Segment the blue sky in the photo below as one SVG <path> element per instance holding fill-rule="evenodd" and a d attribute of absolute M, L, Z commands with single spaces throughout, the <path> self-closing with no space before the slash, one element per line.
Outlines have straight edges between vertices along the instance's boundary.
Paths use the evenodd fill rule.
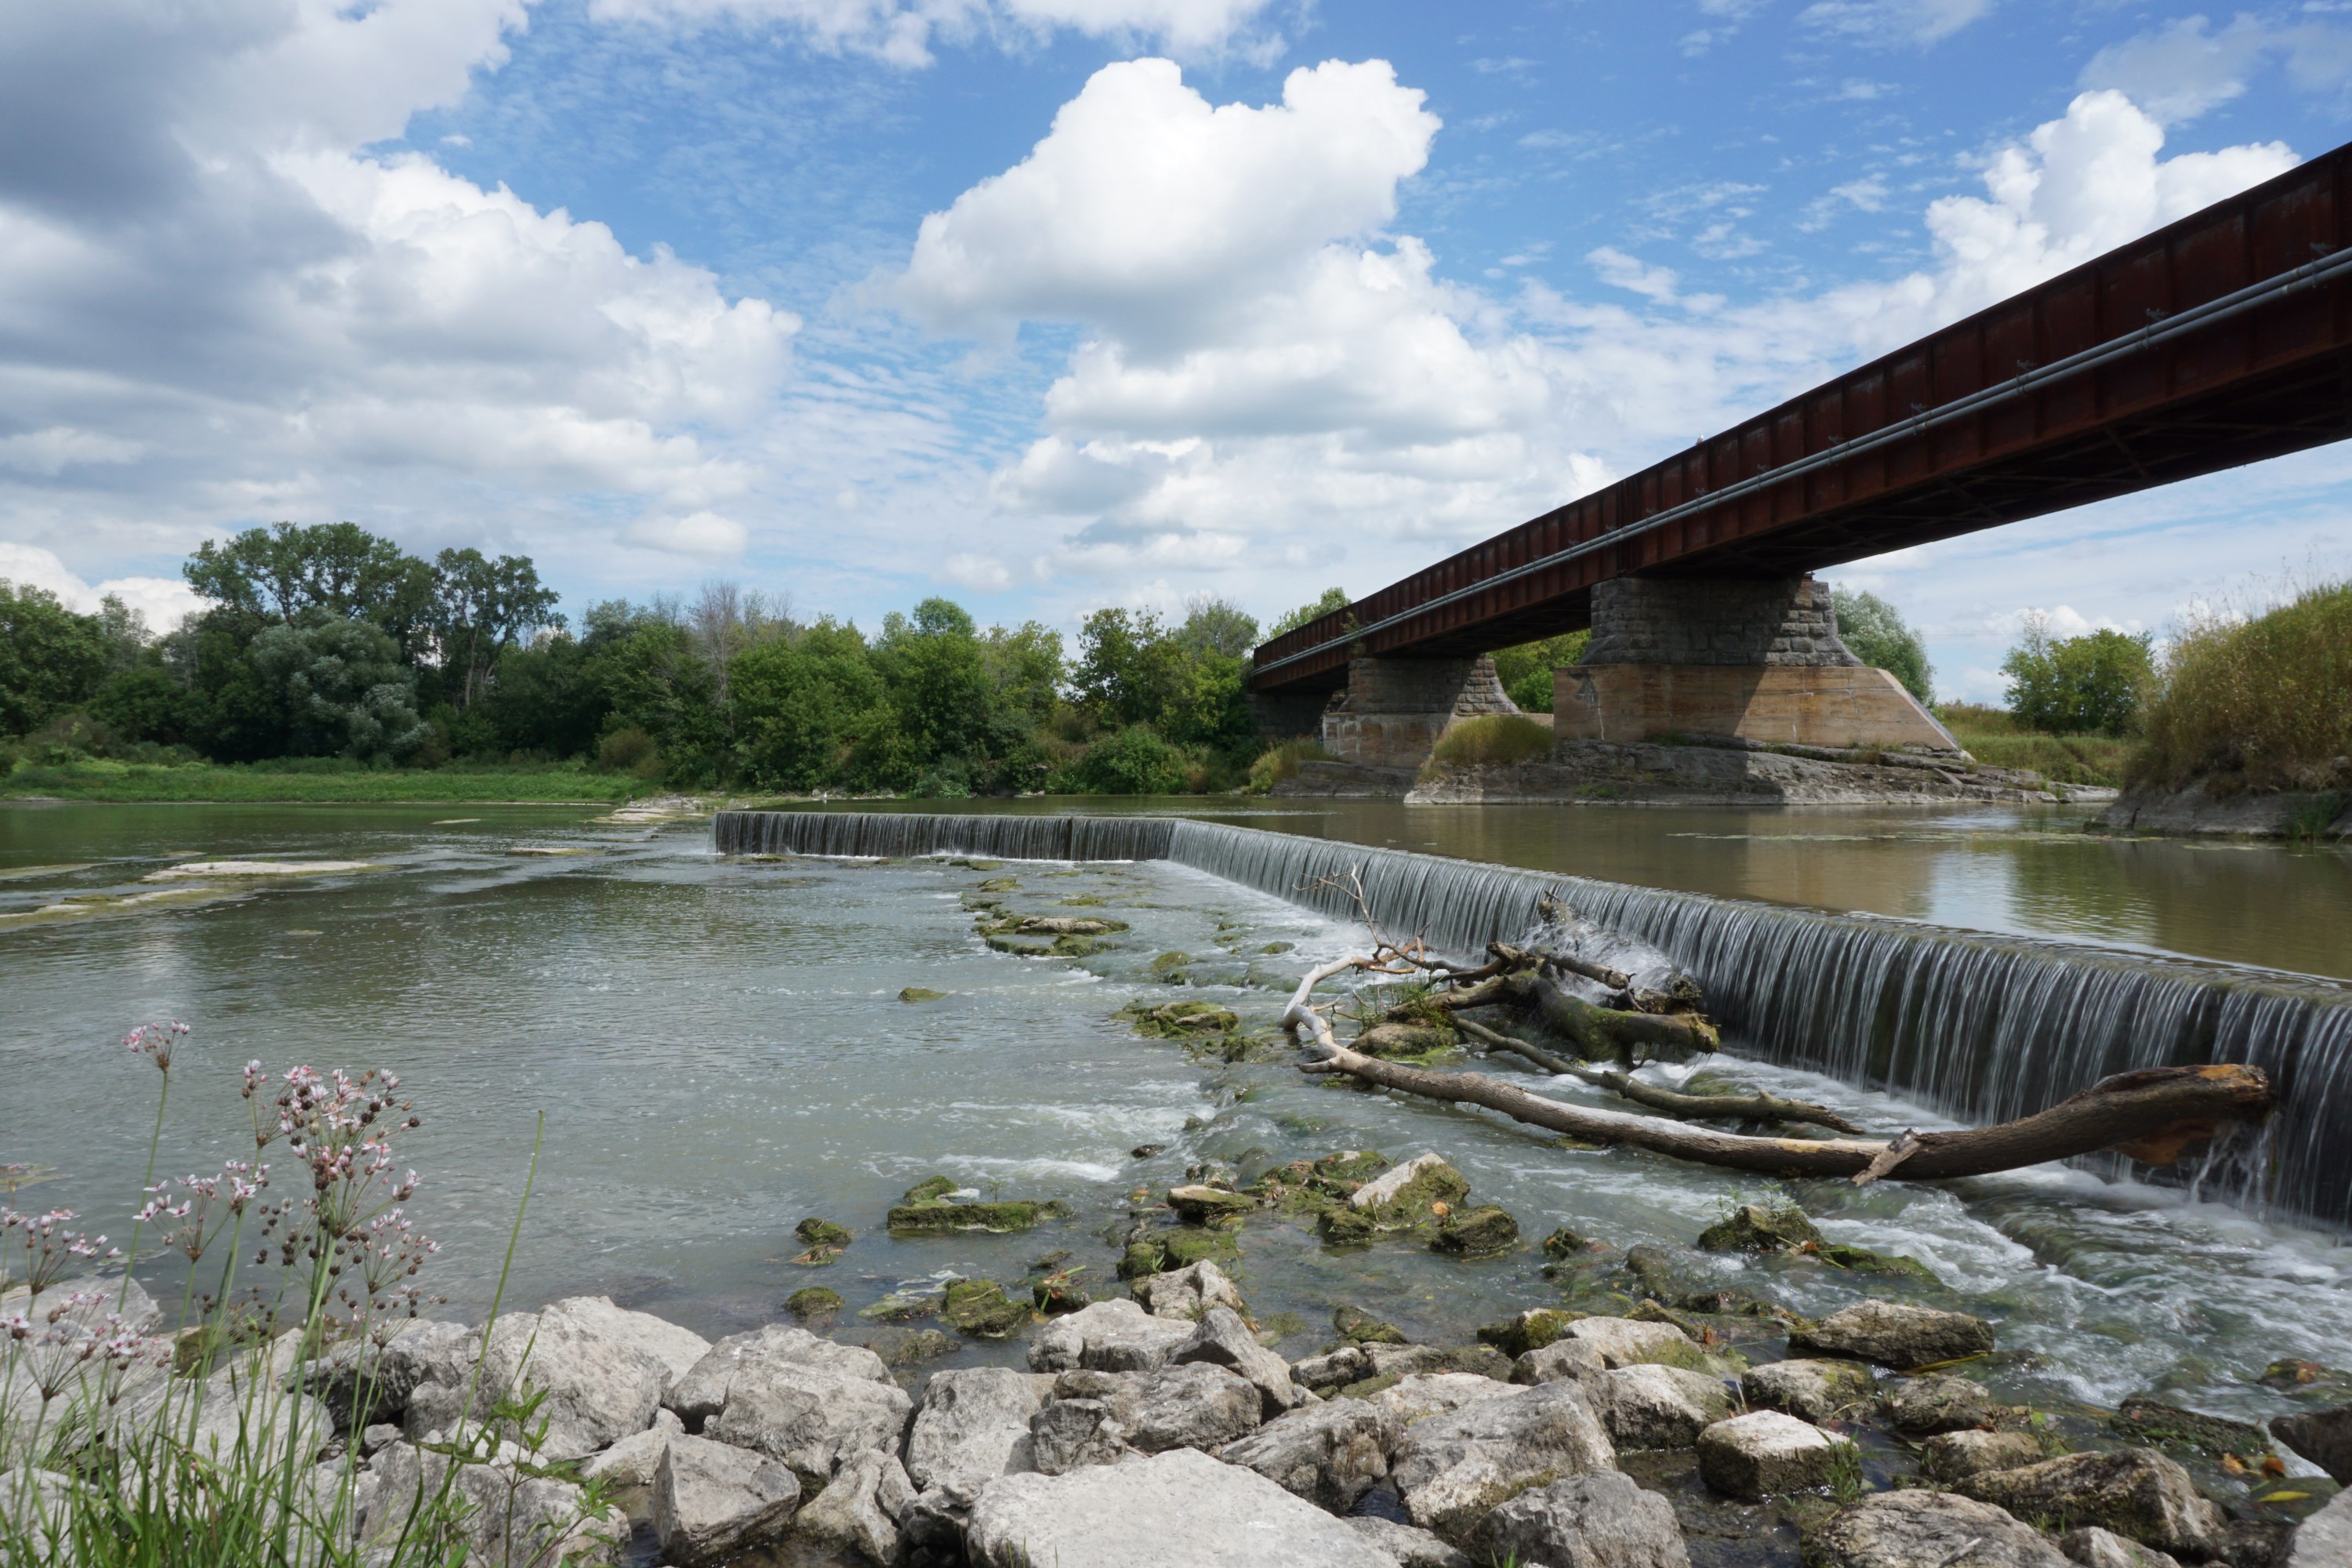
<path fill-rule="evenodd" d="M 1087 607 L 1223 595 L 1265 618 L 1337 582 L 1359 595 L 1951 319 L 2347 139 L 2352 26 L 2322 4 L 2233 12 L 1988 0 L 1708 0 L 1674 5 L 1316 5 L 1246 0 L 229 0 L 196 11 L 100 3 L 0 7 L 0 572 L 85 601 L 110 587 L 168 620 L 177 560 L 199 540 L 264 521 L 353 519 L 421 550 L 472 542 L 533 554 L 570 606 L 731 580 L 863 622 L 940 592 L 992 618 L 1072 626 Z M 1988 699 L 2021 614 L 2148 630 L 2347 564 L 2352 462 L 2337 449 L 1847 567 L 1833 575 L 1888 595 L 1927 629 L 1944 692 Z"/>

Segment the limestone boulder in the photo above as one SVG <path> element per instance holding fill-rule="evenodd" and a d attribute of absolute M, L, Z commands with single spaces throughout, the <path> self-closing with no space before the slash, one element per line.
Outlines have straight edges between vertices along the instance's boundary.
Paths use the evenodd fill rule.
<path fill-rule="evenodd" d="M 1996 1341 L 1992 1324 L 1972 1315 L 1902 1303 L 1871 1300 L 1846 1307 L 1793 1331 L 1789 1337 L 1791 1348 L 1846 1356 L 1899 1370 L 1951 1361 L 1990 1352 Z"/>
<path fill-rule="evenodd" d="M 1869 1368 L 1856 1362 L 1838 1360 L 1794 1359 L 1752 1367 L 1741 1374 L 1741 1394 L 1752 1407 L 1779 1410 L 1817 1423 L 1843 1411 L 1870 1403 L 1874 1384 Z"/>
<path fill-rule="evenodd" d="M 1506 1391 L 1407 1426 L 1391 1454 L 1391 1473 L 1412 1522 L 1460 1543 L 1490 1510 L 1523 1491 L 1569 1478 L 1616 1468 L 1616 1451 L 1579 1384 L 1565 1381 Z"/>
<path fill-rule="evenodd" d="M 1567 1336 L 1548 1345 L 1521 1353 L 1513 1363 L 1511 1381 L 1525 1385 L 1570 1379 L 1584 1380 L 1608 1370 L 1610 1363 L 1598 1344 L 1591 1341 Z"/>
<path fill-rule="evenodd" d="M 625 1438 L 587 1461 L 580 1472 L 584 1480 L 604 1480 L 614 1500 L 633 1521 L 651 1519 L 651 1490 L 661 1458 L 667 1451 L 670 1437 L 683 1434 L 683 1423 L 667 1409 L 657 1412 L 653 1426 Z"/>
<path fill-rule="evenodd" d="M 448 1456 L 402 1442 L 390 1445 L 370 1461 L 373 1499 L 363 1519 L 364 1542 L 382 1553 L 402 1536 L 416 1498 L 439 1497 L 444 1488 L 466 1513 L 467 1568 L 598 1568 L 617 1563 L 629 1524 L 617 1509 L 591 1514 L 581 1487 L 518 1467 L 523 1456 L 511 1445 L 501 1445 L 495 1458 L 457 1465 L 453 1475 Z"/>
<path fill-rule="evenodd" d="M 1916 1438 L 1992 1426 L 2004 1410 L 1980 1384 L 1962 1376 L 1942 1374 L 1906 1379 L 1884 1398 L 1882 1408 L 1886 1424 L 1896 1432 Z"/>
<path fill-rule="evenodd" d="M 1169 1365 L 1200 1363 L 1223 1367 L 1253 1384 L 1260 1393 L 1265 1418 L 1276 1416 L 1301 1403 L 1300 1393 L 1292 1381 L 1287 1362 L 1260 1343 L 1237 1313 L 1224 1306 L 1213 1306 L 1204 1312 L 1190 1337 L 1169 1354 Z"/>
<path fill-rule="evenodd" d="M 2147 1448 L 2072 1454 L 2016 1468 L 1982 1474 L 1961 1481 L 1957 1489 L 1964 1495 L 1999 1505 L 2014 1514 L 2061 1521 L 2074 1526 L 2095 1524 L 2176 1555 L 2202 1560 L 2221 1550 L 2227 1524 L 2219 1508 L 2199 1493 L 2186 1469 L 2169 1458 Z"/>
<path fill-rule="evenodd" d="M 867 1452 L 850 1458 L 821 1494 L 797 1512 L 790 1531 L 794 1542 L 830 1550 L 835 1556 L 887 1568 L 900 1559 L 901 1532 L 898 1522 L 917 1493 L 898 1458 L 887 1454 Z"/>
<path fill-rule="evenodd" d="M 1598 1373 L 1580 1384 L 1617 1447 L 1623 1449 L 1674 1449 L 1692 1447 L 1702 1429 L 1734 1414 L 1730 1393 L 1720 1380 L 1676 1367 L 1652 1363 L 1639 1363 Z"/>
<path fill-rule="evenodd" d="M 1107 1300 L 1047 1322 L 1032 1344 L 1028 1359 L 1033 1371 L 1054 1372 L 1079 1369 L 1108 1372 L 1144 1371 L 1164 1365 L 1174 1350 L 1192 1336 L 1191 1322 L 1153 1316 L 1133 1300 Z"/>
<path fill-rule="evenodd" d="M 721 1339 L 673 1385 L 662 1402 L 691 1426 L 719 1414 L 735 1382 L 786 1366 L 803 1367 L 837 1378 L 891 1384 L 890 1373 L 880 1357 L 868 1348 L 835 1342 L 797 1328 L 771 1324 L 759 1330 Z"/>
<path fill-rule="evenodd" d="M 2282 1568 L 2339 1568 L 2340 1564 L 2352 1563 L 2352 1490 L 2344 1490 L 2298 1525 L 2290 1541 Z"/>
<path fill-rule="evenodd" d="M 606 1297 L 576 1297 L 559 1301 L 541 1311 L 542 1326 L 551 1317 L 583 1332 L 638 1351 L 661 1365 L 666 1373 L 665 1392 L 695 1367 L 713 1346 L 705 1337 L 652 1314 L 618 1308 Z"/>
<path fill-rule="evenodd" d="M 1387 1475 L 1386 1426 L 1380 1413 L 1364 1401 L 1342 1399 L 1295 1410 L 1269 1421 L 1255 1432 L 1225 1445 L 1221 1456 L 1224 1462 L 1250 1468 L 1304 1500 L 1340 1515 Z"/>
<path fill-rule="evenodd" d="M 1361 1344 L 1345 1344 L 1328 1352 L 1291 1363 L 1290 1375 L 1297 1385 L 1322 1392 L 1372 1377 L 1370 1356 Z"/>
<path fill-rule="evenodd" d="M 1673 1324 L 1610 1317 L 1594 1317 L 1579 1320 L 1568 1325 L 1563 1339 L 1588 1344 L 1600 1353 L 1606 1368 L 1643 1363 L 1692 1365 L 1701 1358 L 1700 1348 Z"/>
<path fill-rule="evenodd" d="M 1370 1396 L 1366 1401 L 1381 1415 L 1391 1450 L 1409 1427 L 1428 1417 L 1450 1414 L 1476 1402 L 1501 1397 L 1515 1391 L 1512 1385 L 1497 1384 L 1494 1380 L 1470 1373 L 1444 1373 L 1410 1375 Z"/>
<path fill-rule="evenodd" d="M 1505 1382 L 1511 1381 L 1513 1362 L 1497 1348 L 1488 1344 L 1446 1346 L 1393 1343 L 1370 1343 L 1363 1347 L 1374 1377 L 1440 1373 L 1470 1373 Z"/>
<path fill-rule="evenodd" d="M 1701 1477 L 1714 1489 L 1742 1500 L 1756 1501 L 1772 1495 L 1821 1486 L 1827 1480 L 1839 1448 L 1852 1451 L 1852 1445 L 1786 1413 L 1767 1410 L 1753 1412 L 1714 1424 L 1699 1434 L 1696 1443 Z"/>
<path fill-rule="evenodd" d="M 1477 1530 L 1477 1543 L 1490 1561 L 1545 1564 L 1547 1568 L 1688 1568 L 1689 1555 L 1673 1506 L 1664 1496 L 1644 1489 L 1621 1472 L 1604 1471 L 1569 1479 L 1518 1494 L 1489 1513 Z"/>
<path fill-rule="evenodd" d="M 481 1331 L 454 1322 L 416 1318 L 399 1325 L 381 1345 L 373 1335 L 344 1342 L 304 1366 L 304 1385 L 335 1412 L 339 1425 L 356 1430 L 376 1424 L 397 1422 L 419 1385 L 434 1383 L 447 1391 L 453 1417 L 455 1400 L 468 1381 L 481 1342 Z"/>
<path fill-rule="evenodd" d="M 964 1539 L 974 1568 L 1023 1568 L 1056 1563 L 1099 1568 L 1395 1568 L 1396 1560 L 1342 1522 L 1248 1468 L 1224 1464 L 1187 1448 L 1111 1466 L 1088 1466 L 1055 1477 L 1034 1474 L 1003 1477 L 983 1488 L 971 1510 Z"/>
<path fill-rule="evenodd" d="M 1433 1532 L 1383 1518 L 1359 1516 L 1347 1518 L 1344 1522 L 1366 1541 L 1390 1555 L 1401 1568 L 1486 1568 L 1469 1556 Z"/>
<path fill-rule="evenodd" d="M 1132 1282 L 1131 1292 L 1153 1317 L 1194 1321 L 1213 1307 L 1224 1307 L 1238 1314 L 1246 1310 L 1239 1289 L 1213 1261 L 1202 1260 L 1179 1269 L 1148 1276 Z"/>
<path fill-rule="evenodd" d="M 1029 1469 L 1029 1423 L 1054 1389 L 1054 1377 L 998 1367 L 943 1370 L 931 1376 L 907 1435 L 904 1470 L 918 1490 L 943 1485 L 975 1492 L 982 1483 L 999 1475 Z"/>
<path fill-rule="evenodd" d="M 1056 1398 L 1041 1408 L 1031 1421 L 1029 1436 L 1029 1459 L 1036 1473 L 1058 1475 L 1089 1465 L 1106 1465 L 1118 1462 L 1136 1452 L 1126 1441 L 1126 1428 L 1119 1423 L 1113 1402 L 1100 1397 Z"/>
<path fill-rule="evenodd" d="M 2268 1424 L 2271 1434 L 2294 1452 L 2318 1465 L 2340 1485 L 2352 1486 L 2352 1404 L 2345 1404 L 2274 1418 Z"/>
<path fill-rule="evenodd" d="M 1120 1433 L 1130 1447 L 1149 1455 L 1183 1447 L 1213 1451 L 1260 1426 L 1264 1402 L 1257 1387 L 1226 1368 L 1204 1363 L 1192 1363 L 1137 1375 L 1109 1401 Z"/>
<path fill-rule="evenodd" d="M 2169 1554 L 2094 1525 L 2068 1531 L 2058 1539 L 2059 1549 L 2070 1561 L 2085 1568 L 2181 1568 L 2178 1561 Z"/>
<path fill-rule="evenodd" d="M 1843 1510 L 1809 1542 L 1808 1560 L 1824 1568 L 2067 1568 L 2067 1559 L 2041 1533 L 2000 1508 L 1949 1493 L 1921 1489 L 1876 1493 Z"/>
<path fill-rule="evenodd" d="M 492 1326 L 483 1355 L 481 1375 L 484 1391 L 510 1391 L 518 1397 L 544 1394 L 533 1422 L 545 1421 L 546 1433 L 538 1448 L 542 1460 L 581 1459 L 649 1426 L 673 1376 L 665 1363 L 626 1339 L 607 1338 L 594 1320 L 569 1310 L 565 1302 L 539 1312 L 502 1318 Z"/>
<path fill-rule="evenodd" d="M 719 1442 L 680 1434 L 671 1439 L 656 1468 L 651 1522 L 666 1559 L 678 1568 L 698 1568 L 722 1563 L 741 1552 L 780 1538 L 790 1526 L 802 1489 L 790 1468 L 766 1456 Z"/>
<path fill-rule="evenodd" d="M 2006 1432 L 1969 1429 L 1933 1436 L 1920 1444 L 1921 1468 L 1930 1477 L 1950 1483 L 1971 1476 L 2031 1465 L 2045 1456 L 2032 1434 L 2018 1431 Z"/>

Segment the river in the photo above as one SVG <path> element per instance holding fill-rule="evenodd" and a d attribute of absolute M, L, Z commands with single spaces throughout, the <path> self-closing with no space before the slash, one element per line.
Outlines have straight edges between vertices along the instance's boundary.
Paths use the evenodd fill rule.
<path fill-rule="evenodd" d="M 1207 997 L 1266 1024 L 1304 963 L 1350 949 L 1349 928 L 1286 901 L 1170 862 L 959 864 L 719 858 L 707 819 L 647 826 L 597 821 L 594 808 L 15 805 L 0 811 L 0 1159 L 40 1169 L 17 1203 L 75 1206 L 122 1240 L 145 1157 L 160 1075 L 117 1043 L 132 1024 L 178 1016 L 195 1029 L 174 1066 L 160 1169 L 202 1172 L 240 1152 L 243 1063 L 393 1068 L 425 1119 L 408 1154 L 425 1177 L 411 1211 L 445 1246 L 431 1272 L 446 1316 L 479 1316 L 495 1285 L 542 1111 L 546 1134 L 508 1300 L 598 1292 L 715 1334 L 772 1320 L 788 1291 L 824 1282 L 859 1306 L 951 1272 L 1012 1280 L 1055 1251 L 1106 1288 L 1130 1205 L 1210 1164 L 1241 1173 L 1344 1147 L 1445 1153 L 1534 1240 L 1564 1225 L 1609 1243 L 1684 1248 L 1734 1200 L 1780 1194 L 1803 1204 L 1831 1237 L 1917 1258 L 1938 1278 L 1931 1294 L 2000 1318 L 2004 1356 L 1989 1378 L 2007 1397 L 2075 1409 L 2144 1394 L 2249 1420 L 2288 1409 L 2287 1396 L 2253 1381 L 2277 1357 L 2342 1363 L 2352 1336 L 2352 1255 L 2341 1235 L 2168 1189 L 2058 1167 L 1931 1187 L 1750 1181 L 1625 1152 L 1564 1150 L 1512 1124 L 1303 1079 L 1282 1059 L 1222 1063 L 1133 1034 L 1118 1009 L 1133 998 Z M 2083 832 L 2081 812 L 1741 812 L 1190 801 L 1136 803 L 1259 827 L 1748 899 L 1806 904 L 2320 975 L 2352 976 L 2352 856 L 2330 852 L 2106 840 Z M 1244 1237 L 1243 1287 L 1294 1359 L 1320 1346 L 1330 1306 L 1350 1300 L 1433 1339 L 1559 1298 L 1536 1250 L 1469 1265 L 1401 1247 L 1334 1255 L 1304 1231 L 1269 1222 Z M 892 1242 L 878 1226 L 901 1190 L 933 1172 L 1002 1195 L 1062 1199 L 1072 1216 L 1026 1235 Z M 990 951 L 976 938 L 964 896 L 998 877 L 1014 908 L 1114 917 L 1132 929 L 1087 958 L 1035 960 Z M 1678 1251 L 1678 1266 L 1817 1314 L 1865 1293 L 1853 1275 Z M 1737 1061 L 1742 1080 L 1824 1101 L 1876 1129 L 1948 1124 L 1927 1108 L 1791 1068 Z M 278 879 L 145 879 L 192 858 L 346 859 L 364 868 Z M 830 1268 L 795 1266 L 793 1224 L 808 1214 L 850 1225 L 859 1239 Z M 1151 969 L 1169 952 L 1192 954 L 1180 989 Z M 961 1359 L 1016 1360 L 1019 1342 L 963 1350 Z"/>

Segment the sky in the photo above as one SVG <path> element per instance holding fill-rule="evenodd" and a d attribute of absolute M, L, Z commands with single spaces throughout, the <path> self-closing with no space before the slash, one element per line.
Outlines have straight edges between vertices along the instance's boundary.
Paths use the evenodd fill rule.
<path fill-rule="evenodd" d="M 1231 0 L 0 0 L 0 574 L 87 605 L 114 591 L 162 627 L 192 605 L 177 565 L 199 542 L 269 521 L 353 521 L 425 553 L 455 544 L 530 554 L 570 609 L 730 581 L 865 625 L 940 593 L 988 621 L 1076 625 L 1103 604 L 1171 612 L 1213 594 L 1267 619 L 1337 584 L 1357 595 L 1663 457 L 1834 374 L 2352 138 L 2352 6 L 2317 3 L 2225 13 L 2079 0 L 1679 0 L 1654 5 Z M 1886 596 L 1926 633 L 1940 696 L 1993 700 L 2022 616 L 2151 633 L 2352 567 L 2352 449 L 2336 447 L 1832 570 L 1835 582 Z"/>

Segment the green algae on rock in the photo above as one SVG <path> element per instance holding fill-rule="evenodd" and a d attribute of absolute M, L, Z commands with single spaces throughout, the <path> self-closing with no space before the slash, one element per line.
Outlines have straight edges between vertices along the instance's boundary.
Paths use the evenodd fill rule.
<path fill-rule="evenodd" d="M 1761 1253 L 1783 1251 L 1822 1245 L 1823 1238 L 1804 1213 L 1792 1205 L 1769 1207 L 1755 1203 L 1739 1205 L 1723 1219 L 1701 1232 L 1695 1244 L 1702 1250 Z"/>
<path fill-rule="evenodd" d="M 794 1236 L 803 1242 L 812 1247 L 846 1247 L 854 1238 L 853 1233 L 845 1227 L 817 1216 L 807 1216 L 795 1226 Z"/>
<path fill-rule="evenodd" d="M 977 1232 L 1006 1233 L 1032 1228 L 1043 1218 L 1058 1211 L 1057 1205 L 1024 1200 L 959 1203 L 937 1202 L 895 1206 L 888 1211 L 885 1226 L 892 1235 L 900 1237 Z"/>
<path fill-rule="evenodd" d="M 908 1004 L 919 1004 L 944 999 L 948 994 L 926 987 L 910 985 L 902 989 L 898 994 L 898 1001 Z"/>
<path fill-rule="evenodd" d="M 1497 1256 L 1517 1247 L 1520 1230 L 1515 1218 L 1499 1206 L 1488 1205 L 1452 1211 L 1441 1216 L 1436 1233 L 1430 1240 L 1430 1248 L 1442 1254 L 1465 1258 L 1483 1258 Z"/>
<path fill-rule="evenodd" d="M 1239 1026 L 1239 1017 L 1233 1010 L 1202 1001 L 1180 1001 L 1155 1005 L 1139 998 L 1121 1008 L 1119 1016 L 1129 1017 L 1134 1033 L 1151 1038 L 1183 1039 L 1232 1032 Z"/>
<path fill-rule="evenodd" d="M 1116 1270 L 1118 1279 L 1130 1280 L 1182 1268 L 1204 1260 L 1224 1262 L 1238 1256 L 1238 1247 L 1228 1231 L 1191 1226 L 1151 1231 L 1130 1240 Z"/>
<path fill-rule="evenodd" d="M 948 1284 L 939 1314 L 944 1321 L 962 1332 L 984 1339 L 1005 1339 L 1025 1328 L 1033 1318 L 1028 1305 L 1012 1300 L 999 1282 L 987 1279 L 958 1279 Z"/>
<path fill-rule="evenodd" d="M 845 1301 L 838 1292 L 825 1287 L 813 1286 L 793 1292 L 783 1303 L 785 1310 L 795 1317 L 804 1320 L 838 1312 Z"/>

